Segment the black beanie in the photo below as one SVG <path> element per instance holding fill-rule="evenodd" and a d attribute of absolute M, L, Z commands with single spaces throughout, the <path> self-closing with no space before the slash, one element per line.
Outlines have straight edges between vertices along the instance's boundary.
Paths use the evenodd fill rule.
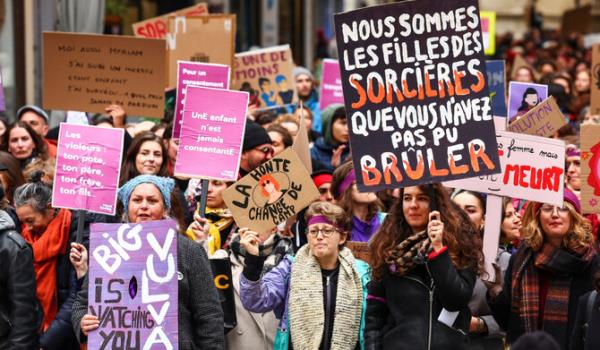
<path fill-rule="evenodd" d="M 251 149 L 255 147 L 266 143 L 271 144 L 272 142 L 266 130 L 261 126 L 255 122 L 247 119 L 245 130 L 243 143 L 243 147 L 242 151 L 246 151 Z"/>

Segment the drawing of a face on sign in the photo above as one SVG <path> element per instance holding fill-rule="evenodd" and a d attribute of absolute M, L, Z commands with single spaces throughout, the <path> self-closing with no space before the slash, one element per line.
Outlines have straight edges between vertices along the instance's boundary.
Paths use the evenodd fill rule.
<path fill-rule="evenodd" d="M 274 175 L 281 175 L 277 177 L 285 177 L 285 181 L 289 183 L 289 181 L 286 175 L 281 173 L 273 174 L 269 173 L 261 176 L 258 184 L 258 188 L 255 188 L 255 193 L 259 191 L 262 198 L 258 199 L 258 201 L 255 195 L 253 199 L 257 206 L 261 206 L 259 201 L 266 199 L 266 203 L 262 206 L 273 204 L 278 201 L 287 190 L 288 189 L 282 189 L 279 181 L 275 177 Z"/>

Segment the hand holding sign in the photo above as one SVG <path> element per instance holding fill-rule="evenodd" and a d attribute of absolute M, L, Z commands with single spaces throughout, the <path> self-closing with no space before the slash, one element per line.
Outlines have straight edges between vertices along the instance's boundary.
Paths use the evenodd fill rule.
<path fill-rule="evenodd" d="M 440 218 L 440 213 L 437 211 L 432 211 L 429 215 L 429 221 L 427 229 L 428 231 L 428 236 L 431 242 L 431 246 L 435 252 L 439 251 L 443 246 L 443 235 L 444 225 Z"/>
<path fill-rule="evenodd" d="M 194 216 L 194 221 L 189 225 L 188 229 L 192 231 L 195 237 L 195 242 L 201 242 L 207 239 L 210 227 L 206 218 L 203 218 L 196 214 Z"/>
<path fill-rule="evenodd" d="M 251 231 L 247 228 L 240 228 L 239 233 L 241 238 L 240 243 L 246 252 L 252 255 L 257 256 L 259 255 L 259 246 L 260 242 L 258 237 L 258 233 Z"/>
<path fill-rule="evenodd" d="M 83 244 L 73 242 L 71 245 L 70 256 L 69 256 L 71 264 L 72 264 L 76 272 L 77 279 L 81 279 L 88 271 L 88 254 L 87 250 Z"/>
<path fill-rule="evenodd" d="M 90 314 L 85 314 L 80 322 L 80 327 L 82 331 L 85 336 L 88 336 L 89 332 L 95 330 L 99 327 L 99 320 L 97 316 Z"/>

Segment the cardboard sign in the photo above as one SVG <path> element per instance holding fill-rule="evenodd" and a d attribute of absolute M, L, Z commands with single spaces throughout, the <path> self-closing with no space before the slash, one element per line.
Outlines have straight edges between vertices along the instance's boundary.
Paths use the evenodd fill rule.
<path fill-rule="evenodd" d="M 206 15 L 195 17 L 170 17 L 168 20 L 167 49 L 168 75 L 167 82 L 169 87 L 175 87 L 177 83 L 177 61 L 189 61 L 220 64 L 229 66 L 233 66 L 234 60 L 234 44 L 236 28 L 236 15 Z"/>
<path fill-rule="evenodd" d="M 491 115 L 499 117 L 507 117 L 506 92 L 505 69 L 505 62 L 502 60 L 490 60 L 486 61 L 487 79 L 488 89 L 490 94 L 491 108 Z"/>
<path fill-rule="evenodd" d="M 498 173 L 500 169 L 486 79 L 485 57 L 481 33 L 478 4 L 476 0 L 452 1 L 422 0 L 369 7 L 335 15 L 336 34 L 346 110 L 349 125 L 351 146 L 354 168 L 361 171 L 357 176 L 357 184 L 360 191 L 366 192 Z M 461 17 L 461 21 L 447 20 Z"/>
<path fill-rule="evenodd" d="M 322 77 L 320 86 L 319 101 L 319 106 L 320 110 L 324 110 L 328 106 L 335 103 L 343 104 L 344 102 L 343 90 L 341 80 L 339 62 L 336 60 L 328 59 L 324 59 L 322 65 Z"/>
<path fill-rule="evenodd" d="M 523 116 L 543 101 L 547 99 L 548 95 L 548 89 L 547 85 L 528 83 L 515 82 L 511 81 L 509 85 L 509 102 L 508 109 L 509 125 L 515 120 Z"/>
<path fill-rule="evenodd" d="M 312 175 L 312 161 L 310 153 L 310 142 L 308 132 L 306 126 L 305 117 L 303 112 L 300 119 L 300 126 L 298 132 L 295 137 L 292 147 L 296 153 L 303 163 L 307 171 Z M 303 104 L 300 103 L 301 108 L 304 108 Z"/>
<path fill-rule="evenodd" d="M 495 46 L 496 24 L 496 12 L 488 11 L 481 11 L 480 13 L 482 34 L 483 39 L 484 51 L 486 55 L 495 55 Z"/>
<path fill-rule="evenodd" d="M 61 123 L 59 133 L 58 146 L 52 200 L 52 206 L 55 207 L 84 210 L 110 215 L 114 215 L 115 213 L 119 176 L 121 165 L 124 135 L 124 129 L 109 128 Z"/>
<path fill-rule="evenodd" d="M 445 182 L 446 186 L 502 196 L 517 198 L 561 206 L 563 202 L 564 175 L 565 148 L 564 141 L 560 140 L 520 134 L 503 131 L 497 131 L 498 145 L 498 150 L 500 157 L 502 173 L 497 175 L 483 176 L 476 178 Z"/>
<path fill-rule="evenodd" d="M 247 227 L 256 232 L 266 232 L 295 215 L 310 204 L 314 199 L 318 198 L 319 193 L 308 172 L 293 149 L 289 148 L 274 158 L 258 167 L 223 192 L 223 198 L 234 217 L 238 227 Z"/>
<path fill-rule="evenodd" d="M 94 350 L 125 348 L 138 350 L 159 348 L 164 349 L 178 349 L 178 280 L 177 257 L 177 226 L 174 220 L 165 220 L 133 224 L 92 224 L 90 238 L 89 271 L 89 284 L 88 288 L 89 302 L 88 312 L 99 317 L 100 327 L 88 335 L 88 347 Z"/>
<path fill-rule="evenodd" d="M 296 102 L 295 81 L 293 75 L 293 71 L 294 65 L 291 51 L 289 45 L 283 45 L 260 50 L 239 53 L 235 55 L 233 90 L 254 91 L 258 92 L 260 103 L 260 108 L 264 108 L 280 106 L 291 104 Z"/>
<path fill-rule="evenodd" d="M 105 113 L 105 108 L 112 104 L 121 105 L 128 115 L 162 118 L 164 113 L 165 40 L 145 39 L 121 36 L 81 34 L 75 33 L 43 32 L 43 105 L 45 109 L 74 110 L 88 112 Z"/>
<path fill-rule="evenodd" d="M 133 32 L 136 37 L 153 38 L 158 38 L 160 39 L 165 38 L 168 32 L 168 18 L 171 16 L 195 16 L 208 14 L 208 8 L 206 3 L 198 3 L 196 5 L 163 15 L 132 24 Z"/>
<path fill-rule="evenodd" d="M 186 90 L 187 86 L 196 86 L 220 89 L 229 89 L 230 73 L 230 66 L 194 62 L 178 61 L 177 78 L 177 95 L 175 109 L 175 118 L 172 138 L 179 138 L 182 119 L 183 115 Z"/>
<path fill-rule="evenodd" d="M 550 96 L 524 115 L 510 124 L 507 130 L 513 132 L 544 137 L 552 137 L 560 128 L 566 124 L 565 118 L 554 98 L 555 97 Z"/>
<path fill-rule="evenodd" d="M 597 44 L 592 47 L 592 68 L 591 72 L 592 78 L 592 83 L 590 87 L 591 93 L 590 107 L 590 111 L 591 115 L 600 115 L 600 44 Z"/>
<path fill-rule="evenodd" d="M 561 26 L 561 33 L 563 37 L 568 37 L 571 33 L 584 34 L 590 32 L 592 20 L 591 5 L 588 4 L 580 7 L 565 11 L 562 17 Z"/>
<path fill-rule="evenodd" d="M 187 86 L 186 102 L 181 129 L 180 143 L 174 171 L 177 176 L 195 177 L 209 179 L 217 179 L 225 181 L 237 181 L 241 151 L 246 120 L 246 114 L 248 102 L 248 93 L 244 92 L 213 89 L 191 86 Z"/>
<path fill-rule="evenodd" d="M 230 329 L 234 328 L 237 324 L 237 321 L 235 309 L 235 300 L 231 265 L 231 261 L 228 259 L 210 259 L 211 268 L 213 275 L 214 283 L 217 290 L 224 314 L 224 327 Z"/>
<path fill-rule="evenodd" d="M 355 258 L 365 261 L 367 264 L 371 265 L 371 252 L 367 242 L 356 242 L 348 241 L 350 242 L 346 242 L 345 246 L 351 250 Z"/>
<path fill-rule="evenodd" d="M 600 213 L 600 125 L 581 125 L 580 137 L 581 139 L 581 168 L 580 173 L 581 178 L 581 204 L 583 213 Z"/>

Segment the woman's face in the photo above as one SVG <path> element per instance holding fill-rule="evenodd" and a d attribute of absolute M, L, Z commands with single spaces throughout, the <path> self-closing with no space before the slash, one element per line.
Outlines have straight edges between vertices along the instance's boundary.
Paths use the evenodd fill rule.
<path fill-rule="evenodd" d="M 570 90 L 570 84 L 568 80 L 564 78 L 560 77 L 553 79 L 553 83 L 556 84 L 561 85 L 564 89 L 566 94 L 569 95 L 570 95 L 571 91 Z"/>
<path fill-rule="evenodd" d="M 525 96 L 524 100 L 530 108 L 531 108 L 535 107 L 538 103 L 538 97 L 537 93 L 530 93 Z"/>
<path fill-rule="evenodd" d="M 269 137 L 271 138 L 274 151 L 274 155 L 276 155 L 282 152 L 285 148 L 282 135 L 278 132 L 274 131 L 269 131 L 271 132 L 268 132 Z"/>
<path fill-rule="evenodd" d="M 8 150 L 15 158 L 20 160 L 29 158 L 33 153 L 35 149 L 35 144 L 33 140 L 29 134 L 26 129 L 19 127 L 15 127 L 10 131 L 9 140 Z"/>
<path fill-rule="evenodd" d="M 129 222 L 134 223 L 161 220 L 166 217 L 166 211 L 164 201 L 161 193 L 155 185 L 148 183 L 144 183 L 137 186 L 132 193 L 128 205 L 128 216 Z"/>
<path fill-rule="evenodd" d="M 153 141 L 145 141 L 141 146 L 136 156 L 135 163 L 136 169 L 140 174 L 149 175 L 156 175 L 159 171 L 163 162 L 163 157 L 161 145 L 157 142 Z"/>
<path fill-rule="evenodd" d="M 48 208 L 43 212 L 39 212 L 35 210 L 31 205 L 27 204 L 22 206 L 15 209 L 20 222 L 25 226 L 27 230 L 37 235 L 44 233 L 46 229 L 54 217 L 54 209 Z"/>
<path fill-rule="evenodd" d="M 403 213 L 408 224 L 414 233 L 422 231 L 426 229 L 429 219 L 429 215 L 430 207 L 429 209 L 430 199 L 418 186 L 406 187 L 402 197 L 402 203 Z"/>
<path fill-rule="evenodd" d="M 308 232 L 307 237 L 310 250 L 317 259 L 322 258 L 327 258 L 339 255 L 339 246 L 345 242 L 346 236 L 338 230 L 332 225 L 323 223 L 308 225 Z"/>
<path fill-rule="evenodd" d="M 501 232 L 508 241 L 518 240 L 522 237 L 520 231 L 522 227 L 522 224 L 520 216 L 515 210 L 513 205 L 510 201 L 506 206 L 504 210 L 504 219 L 501 225 Z"/>
<path fill-rule="evenodd" d="M 218 180 L 210 180 L 209 185 L 207 196 L 207 207 L 212 208 L 225 208 L 226 206 L 222 196 L 222 192 L 228 187 L 226 183 L 222 181 Z"/>
<path fill-rule="evenodd" d="M 296 136 L 299 130 L 299 127 L 296 123 L 292 122 L 284 122 L 280 124 L 282 125 L 281 126 L 288 130 L 290 134 L 294 137 Z"/>
<path fill-rule="evenodd" d="M 590 76 L 587 70 L 583 71 L 579 71 L 576 76 L 575 83 L 574 81 L 575 90 L 579 93 L 581 93 L 586 92 L 590 90 L 591 81 L 590 80 Z"/>
<path fill-rule="evenodd" d="M 466 192 L 462 192 L 454 197 L 453 201 L 465 211 L 468 215 L 470 219 L 474 226 L 480 229 L 484 227 L 484 213 L 480 201 L 477 197 L 470 193 Z"/>
<path fill-rule="evenodd" d="M 571 215 L 566 205 L 562 208 L 561 208 L 547 204 L 543 204 L 539 210 L 539 218 L 543 233 L 547 239 L 561 239 L 566 235 L 570 228 L 571 224 Z"/>
<path fill-rule="evenodd" d="M 517 71 L 515 75 L 514 81 L 521 82 L 533 82 L 533 77 L 531 73 L 527 68 L 522 67 L 517 70 Z"/>
<path fill-rule="evenodd" d="M 348 143 L 349 139 L 349 134 L 347 120 L 346 118 L 337 118 L 332 125 L 332 135 L 334 140 L 339 143 Z"/>
<path fill-rule="evenodd" d="M 1 139 L 1 138 L 4 134 L 6 131 L 6 126 L 3 121 L 2 123 L 0 120 L 0 141 Z"/>
<path fill-rule="evenodd" d="M 358 204 L 370 204 L 374 203 L 377 199 L 377 196 L 375 192 L 359 192 L 356 184 L 353 184 L 351 188 L 351 193 L 352 201 Z"/>
<path fill-rule="evenodd" d="M 275 185 L 269 180 L 267 180 L 263 182 L 263 186 L 266 192 L 270 194 L 276 191 Z"/>

